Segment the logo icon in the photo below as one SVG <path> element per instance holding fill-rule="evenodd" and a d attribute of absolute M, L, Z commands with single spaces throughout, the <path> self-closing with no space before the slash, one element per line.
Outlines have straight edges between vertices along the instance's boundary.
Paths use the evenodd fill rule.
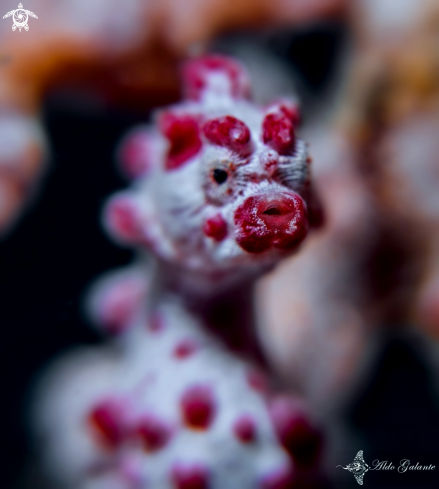
<path fill-rule="evenodd" d="M 359 485 L 363 485 L 363 478 L 365 473 L 369 470 L 369 466 L 365 462 L 363 456 L 363 452 L 364 451 L 360 450 L 355 457 L 354 461 L 345 467 L 339 465 L 336 467 L 341 467 L 346 470 L 350 471 L 354 476 Z"/>
<path fill-rule="evenodd" d="M 32 12 L 28 10 L 23 9 L 23 5 L 19 2 L 18 8 L 15 10 L 9 12 L 3 16 L 3 19 L 7 18 L 11 16 L 13 17 L 13 21 L 12 30 L 14 31 L 18 28 L 20 32 L 23 27 L 27 31 L 29 30 L 28 21 L 29 16 L 33 17 L 37 19 L 39 18 Z"/>

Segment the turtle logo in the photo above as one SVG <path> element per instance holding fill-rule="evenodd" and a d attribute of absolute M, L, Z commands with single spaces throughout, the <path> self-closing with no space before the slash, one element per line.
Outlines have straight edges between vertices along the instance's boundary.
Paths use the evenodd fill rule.
<path fill-rule="evenodd" d="M 359 485 L 363 485 L 363 478 L 365 473 L 369 470 L 369 466 L 365 462 L 363 456 L 363 452 L 364 451 L 360 450 L 355 457 L 354 461 L 345 467 L 339 465 L 336 467 L 341 467 L 346 470 L 350 471 L 356 479 Z"/>
<path fill-rule="evenodd" d="M 18 28 L 20 32 L 23 27 L 27 31 L 29 30 L 28 21 L 29 16 L 39 19 L 33 12 L 23 9 L 23 5 L 19 2 L 18 8 L 15 10 L 9 12 L 3 16 L 3 19 L 7 18 L 11 16 L 13 17 L 13 21 L 12 30 L 14 31 Z"/>

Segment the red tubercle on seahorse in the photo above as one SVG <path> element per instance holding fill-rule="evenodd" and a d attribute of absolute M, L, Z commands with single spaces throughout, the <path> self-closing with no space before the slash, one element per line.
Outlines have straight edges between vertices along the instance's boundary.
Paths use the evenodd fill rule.
<path fill-rule="evenodd" d="M 155 415 L 149 414 L 145 414 L 136 422 L 135 435 L 139 437 L 142 442 L 142 446 L 146 452 L 155 452 L 165 447 L 172 437 L 172 431 L 169 425 Z"/>
<path fill-rule="evenodd" d="M 109 283 L 106 287 L 103 287 L 96 299 L 92 314 L 99 323 L 104 327 L 105 331 L 113 335 L 120 334 L 128 328 L 131 320 L 139 308 L 146 292 L 147 286 L 143 277 L 137 276 L 128 276 L 121 278 L 113 283 Z"/>
<path fill-rule="evenodd" d="M 213 421 L 216 413 L 216 404 L 213 392 L 209 385 L 196 385 L 188 388 L 183 394 L 180 403 L 181 411 L 185 424 L 192 429 L 206 430 Z"/>
<path fill-rule="evenodd" d="M 274 177 L 273 176 L 277 169 L 279 164 L 279 154 L 275 151 L 271 149 L 269 150 L 264 152 L 261 156 L 261 163 L 263 166 L 265 170 L 270 177 Z"/>
<path fill-rule="evenodd" d="M 215 216 L 208 218 L 205 222 L 203 226 L 203 231 L 206 236 L 209 237 L 218 242 L 220 242 L 224 240 L 228 234 L 227 223 L 220 214 L 216 214 Z"/>
<path fill-rule="evenodd" d="M 134 201 L 128 195 L 119 195 L 109 201 L 106 207 L 104 219 L 108 228 L 112 234 L 123 241 L 133 243 L 139 243 L 143 240 L 142 229 L 141 231 L 139 211 Z"/>
<path fill-rule="evenodd" d="M 246 376 L 248 385 L 254 390 L 261 393 L 268 393 L 269 387 L 267 378 L 265 374 L 258 370 L 254 369 L 248 371 Z"/>
<path fill-rule="evenodd" d="M 281 112 L 291 120 L 295 129 L 300 126 L 301 121 L 301 117 L 300 110 L 298 103 L 292 100 L 285 99 L 281 99 L 276 102 L 279 111 Z"/>
<path fill-rule="evenodd" d="M 145 176 L 153 169 L 154 163 L 153 158 L 154 158 L 152 149 L 154 138 L 147 129 L 140 129 L 142 130 L 137 130 L 127 136 L 120 146 L 119 154 L 120 165 L 123 171 L 128 178 L 137 178 Z"/>
<path fill-rule="evenodd" d="M 171 474 L 171 478 L 176 489 L 209 489 L 209 471 L 207 467 L 200 463 L 182 464 L 184 463 L 176 463 L 172 469 Z"/>
<path fill-rule="evenodd" d="M 162 133 L 167 139 L 169 143 L 169 147 L 165 163 L 165 169 L 169 171 L 177 169 L 183 165 L 200 151 L 202 147 L 202 142 L 200 137 L 199 118 L 191 114 L 181 114 L 169 111 L 161 114 L 159 121 L 159 126 Z"/>
<path fill-rule="evenodd" d="M 267 114 L 263 120 L 262 131 L 262 139 L 264 143 L 274 149 L 281 155 L 290 155 L 293 153 L 296 139 L 294 125 L 290 117 L 282 111 Z"/>
<path fill-rule="evenodd" d="M 101 442 L 109 448 L 116 448 L 125 440 L 129 433 L 129 430 L 126 424 L 125 413 L 125 409 L 126 407 L 120 399 L 104 399 L 93 408 L 88 415 L 88 421 Z"/>
<path fill-rule="evenodd" d="M 233 432 L 238 439 L 243 443 L 250 443 L 256 440 L 256 425 L 254 419 L 249 415 L 243 415 L 237 419 L 233 426 Z"/>
<path fill-rule="evenodd" d="M 304 407 L 290 397 L 284 396 L 280 396 L 269 401 L 269 412 L 279 439 L 285 448 L 297 464 L 303 467 L 308 467 L 316 464 L 321 452 L 322 439 L 321 434 L 310 422 L 308 417 L 305 412 Z"/>
<path fill-rule="evenodd" d="M 203 133 L 210 143 L 228 148 L 241 156 L 248 156 L 252 150 L 250 130 L 245 123 L 234 117 L 230 116 L 223 116 L 223 117 L 212 119 L 206 122 L 203 127 Z"/>
<path fill-rule="evenodd" d="M 175 359 L 182 360 L 191 357 L 199 348 L 199 344 L 195 341 L 191 339 L 187 339 L 179 342 L 175 347 L 173 351 L 173 355 Z"/>
<path fill-rule="evenodd" d="M 215 54 L 211 54 L 203 57 L 187 61 L 182 67 L 183 91 L 185 98 L 198 101 L 201 99 L 203 92 L 212 89 L 212 84 L 209 79 L 212 75 L 222 76 L 229 82 L 229 87 L 224 87 L 230 97 L 237 98 L 250 98 L 250 82 L 247 73 L 240 63 L 228 57 Z"/>

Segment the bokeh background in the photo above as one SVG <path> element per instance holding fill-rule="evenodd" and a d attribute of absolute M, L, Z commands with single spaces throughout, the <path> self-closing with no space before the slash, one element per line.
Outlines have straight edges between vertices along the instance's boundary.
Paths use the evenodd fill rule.
<path fill-rule="evenodd" d="M 260 293 L 267 298 L 260 326 L 268 351 L 285 382 L 308 397 L 318 411 L 327 436 L 328 468 L 334 488 L 354 487 L 354 478 L 334 465 L 347 465 L 361 448 L 369 464 L 374 459 L 439 464 L 439 375 L 436 338 L 439 331 L 439 288 L 436 276 L 439 209 L 436 202 L 439 179 L 438 109 L 439 79 L 439 16 L 435 2 L 420 1 L 421 21 L 412 13 L 409 0 L 400 3 L 388 0 L 352 2 L 273 2 L 270 9 L 257 1 L 258 9 L 245 2 L 208 2 L 200 14 L 195 6 L 184 13 L 170 1 L 158 15 L 149 1 L 145 12 L 134 2 L 127 2 L 127 13 L 110 1 L 91 11 L 79 0 L 61 2 L 60 12 L 50 10 L 46 1 L 34 0 L 28 7 L 40 17 L 29 21 L 30 32 L 12 33 L 9 18 L 0 23 L 0 211 L 3 238 L 0 244 L 1 391 L 1 488 L 40 487 L 30 462 L 32 453 L 28 407 L 32 401 L 34 381 L 55 357 L 75 346 L 102 342 L 83 314 L 84 293 L 91 281 L 105 271 L 132 262 L 132 252 L 113 245 L 98 224 L 104 199 L 127 184 L 116 164 L 116 146 L 130 127 L 149 120 L 151 109 L 179 99 L 177 69 L 180 59 L 207 50 L 236 55 L 242 59 L 256 78 L 261 74 L 258 95 L 262 100 L 284 89 L 301 100 L 304 137 L 310 140 L 318 184 L 328 215 L 326 230 L 317 232 L 300 263 L 300 255 L 264 283 Z M 432 473 L 367 473 L 365 482 L 372 487 L 439 487 L 439 469 Z M 17 125 L 21 143 L 14 150 L 7 121 L 17 118 L 37 124 L 44 137 Z M 332 250 L 311 274 L 309 262 L 321 249 Z M 115 7 L 126 24 L 119 26 L 115 16 L 98 15 Z M 306 314 L 289 299 L 304 296 Z M 161 19 L 160 27 L 150 27 L 155 14 Z M 4 13 L 16 6 L 2 0 Z M 82 27 L 79 15 L 91 21 Z M 352 216 L 345 217 L 346 209 L 354 209 Z M 139 35 L 143 25 L 149 36 Z"/>

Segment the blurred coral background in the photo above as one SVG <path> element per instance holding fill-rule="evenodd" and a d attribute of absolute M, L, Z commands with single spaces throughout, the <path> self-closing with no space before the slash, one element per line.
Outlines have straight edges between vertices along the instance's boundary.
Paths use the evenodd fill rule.
<path fill-rule="evenodd" d="M 116 163 L 120 141 L 131 127 L 149 120 L 151 109 L 179 100 L 178 66 L 184 58 L 211 51 L 234 55 L 247 66 L 255 83 L 255 97 L 261 104 L 279 95 L 294 95 L 300 100 L 302 115 L 301 137 L 309 142 L 316 186 L 324 207 L 324 227 L 312 233 L 299 252 L 261 280 L 257 293 L 258 333 L 281 383 L 309 400 L 326 431 L 326 464 L 335 488 L 355 483 L 335 465 L 349 463 L 360 448 L 372 459 L 437 462 L 439 454 L 435 441 L 439 433 L 439 366 L 437 349 L 439 333 L 439 137 L 439 6 L 435 0 L 234 0 L 143 1 L 85 0 L 28 0 L 25 5 L 39 17 L 29 19 L 29 32 L 12 32 L 10 17 L 0 23 L 0 303 L 3 336 L 0 343 L 2 443 L 1 486 L 14 488 L 39 487 L 32 463 L 29 408 L 38 374 L 63 352 L 83 344 L 99 344 L 102 338 L 90 325 L 83 312 L 84 293 L 92 280 L 106 270 L 132 263 L 132 252 L 112 245 L 99 226 L 103 199 L 127 183 Z M 434 485 L 431 474 L 414 473 L 403 479 L 406 486 Z M 367 482 L 394 485 L 388 473 L 369 473 Z M 16 7 L 15 0 L 1 1 L 3 15 Z"/>

